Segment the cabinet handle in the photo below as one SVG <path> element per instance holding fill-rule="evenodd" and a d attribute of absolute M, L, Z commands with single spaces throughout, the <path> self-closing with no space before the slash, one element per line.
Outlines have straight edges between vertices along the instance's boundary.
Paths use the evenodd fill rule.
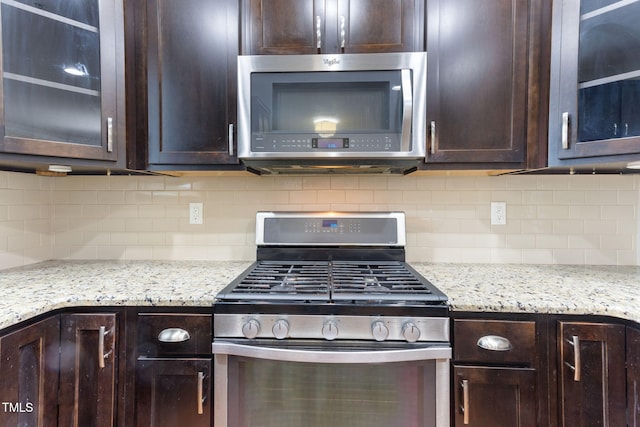
<path fill-rule="evenodd" d="M 204 386 L 204 379 L 205 377 L 204 372 L 200 371 L 197 375 L 198 379 L 197 384 L 197 411 L 198 415 L 202 415 L 204 412 L 203 404 L 204 402 L 203 392 Z"/>
<path fill-rule="evenodd" d="M 158 335 L 158 341 L 166 343 L 178 343 L 187 341 L 191 338 L 189 332 L 183 329 L 179 328 L 168 328 L 161 331 Z"/>
<path fill-rule="evenodd" d="M 624 128 L 625 129 L 624 131 L 624 135 L 626 138 L 629 134 L 629 127 L 628 123 L 625 123 Z"/>
<path fill-rule="evenodd" d="M 230 156 L 234 156 L 234 124 L 229 124 L 228 129 L 228 152 Z"/>
<path fill-rule="evenodd" d="M 468 425 L 469 423 L 469 380 L 462 380 L 461 384 L 463 393 L 463 403 L 461 409 L 463 413 L 463 424 Z"/>
<path fill-rule="evenodd" d="M 345 45 L 346 41 L 346 29 L 345 31 L 346 20 L 344 15 L 343 14 L 340 18 L 340 30 L 341 44 L 340 46 L 343 52 L 344 52 Z"/>
<path fill-rule="evenodd" d="M 107 152 L 113 152 L 113 118 L 108 116 L 107 121 Z"/>
<path fill-rule="evenodd" d="M 431 142 L 430 147 L 430 152 L 431 154 L 435 154 L 436 136 L 436 121 L 431 121 L 430 124 L 430 138 Z"/>
<path fill-rule="evenodd" d="M 567 340 L 569 345 L 573 346 L 574 352 L 574 366 L 567 362 L 564 364 L 569 367 L 574 373 L 574 381 L 578 383 L 581 379 L 581 365 L 580 344 L 580 340 L 577 335 L 573 335 L 571 340 Z"/>
<path fill-rule="evenodd" d="M 613 134 L 616 138 L 618 135 L 618 125 L 619 124 L 615 123 L 613 125 Z"/>
<path fill-rule="evenodd" d="M 316 46 L 319 51 L 322 47 L 322 43 L 321 38 L 322 37 L 321 26 L 322 21 L 320 16 L 316 16 Z"/>
<path fill-rule="evenodd" d="M 569 112 L 566 112 L 562 113 L 562 128 L 561 137 L 562 145 L 562 149 L 567 150 L 569 149 L 569 132 L 570 118 L 570 114 Z"/>
<path fill-rule="evenodd" d="M 98 364 L 100 369 L 105 368 L 105 359 L 109 357 L 113 351 L 113 350 L 108 351 L 110 352 L 105 353 L 105 336 L 111 332 L 107 330 L 105 326 L 99 326 L 98 349 Z"/>
<path fill-rule="evenodd" d="M 501 336 L 492 335 L 488 335 L 480 338 L 477 342 L 477 346 L 486 350 L 495 351 L 510 351 L 513 347 L 510 341 L 506 338 Z"/>

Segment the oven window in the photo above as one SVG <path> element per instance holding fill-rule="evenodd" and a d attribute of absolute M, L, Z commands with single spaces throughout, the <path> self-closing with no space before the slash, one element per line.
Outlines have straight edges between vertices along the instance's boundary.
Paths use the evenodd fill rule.
<path fill-rule="evenodd" d="M 229 360 L 229 380 L 228 413 L 230 426 L 251 427 L 418 427 L 435 426 L 435 361 L 429 361 L 377 364 L 325 364 L 285 362 L 233 357 Z"/>

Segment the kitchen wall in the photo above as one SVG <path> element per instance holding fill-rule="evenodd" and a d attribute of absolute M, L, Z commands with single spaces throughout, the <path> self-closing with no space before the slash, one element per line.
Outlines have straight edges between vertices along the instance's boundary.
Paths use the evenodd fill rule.
<path fill-rule="evenodd" d="M 57 178 L 0 171 L 0 269 L 50 259 L 250 260 L 255 258 L 254 217 L 257 210 L 401 210 L 407 213 L 407 256 L 409 261 L 493 263 L 594 264 L 639 265 L 637 245 L 640 177 L 629 175 L 582 175 L 477 177 L 431 176 L 341 176 L 278 177 L 224 176 L 178 178 L 169 177 L 77 176 Z M 490 226 L 490 201 L 506 201 L 508 225 Z M 188 219 L 188 202 L 204 202 L 204 225 L 189 225 Z"/>

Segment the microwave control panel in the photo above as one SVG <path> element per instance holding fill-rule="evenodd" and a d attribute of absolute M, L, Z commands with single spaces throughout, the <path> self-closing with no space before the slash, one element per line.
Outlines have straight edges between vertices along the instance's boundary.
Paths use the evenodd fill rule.
<path fill-rule="evenodd" d="M 396 134 L 383 134 L 323 137 L 319 136 L 310 136 L 307 134 L 291 134 L 283 135 L 271 134 L 267 135 L 263 134 L 261 135 L 254 135 L 252 139 L 252 151 L 257 152 L 276 152 L 280 153 L 289 152 L 396 152 L 401 151 L 400 135 Z"/>

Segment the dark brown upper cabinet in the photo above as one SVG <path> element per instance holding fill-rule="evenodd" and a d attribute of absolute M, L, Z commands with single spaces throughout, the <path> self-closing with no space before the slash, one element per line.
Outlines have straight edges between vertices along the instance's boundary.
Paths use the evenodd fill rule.
<path fill-rule="evenodd" d="M 144 2 L 131 2 L 134 38 L 131 57 L 135 59 L 135 83 L 129 85 L 130 96 L 135 102 L 135 126 L 130 128 L 130 134 L 135 135 L 135 167 L 149 170 L 211 169 L 238 164 L 234 142 L 236 114 L 236 78 L 238 46 L 238 6 L 235 0 L 148 0 Z"/>
<path fill-rule="evenodd" d="M 551 67 L 551 88 L 549 126 L 549 166 L 564 166 L 639 160 L 640 146 L 640 57 L 637 53 L 640 49 L 640 1 L 591 0 L 587 1 L 561 0 L 554 2 Z"/>
<path fill-rule="evenodd" d="M 543 30 L 545 10 L 550 7 L 537 0 L 491 0 L 482 2 L 481 8 L 475 0 L 427 0 L 427 47 L 428 57 L 427 110 L 428 150 L 425 168 L 520 168 L 545 166 L 546 149 L 540 154 L 540 149 L 546 147 L 546 127 L 541 126 L 539 104 L 544 98 L 544 77 L 540 53 L 544 45 Z"/>
<path fill-rule="evenodd" d="M 0 152 L 5 153 L 0 163 L 5 164 L 12 159 L 22 162 L 58 163 L 109 168 L 124 167 L 126 159 L 125 140 L 124 56 L 124 23 L 122 2 L 115 0 L 84 0 L 71 3 L 65 0 L 44 0 L 36 2 L 19 1 L 3 2 L 0 9 L 2 59 L 0 66 L 2 81 L 0 88 Z"/>
<path fill-rule="evenodd" d="M 424 0 L 243 0 L 242 53 L 250 55 L 281 54 L 354 53 L 417 51 L 424 51 Z"/>

